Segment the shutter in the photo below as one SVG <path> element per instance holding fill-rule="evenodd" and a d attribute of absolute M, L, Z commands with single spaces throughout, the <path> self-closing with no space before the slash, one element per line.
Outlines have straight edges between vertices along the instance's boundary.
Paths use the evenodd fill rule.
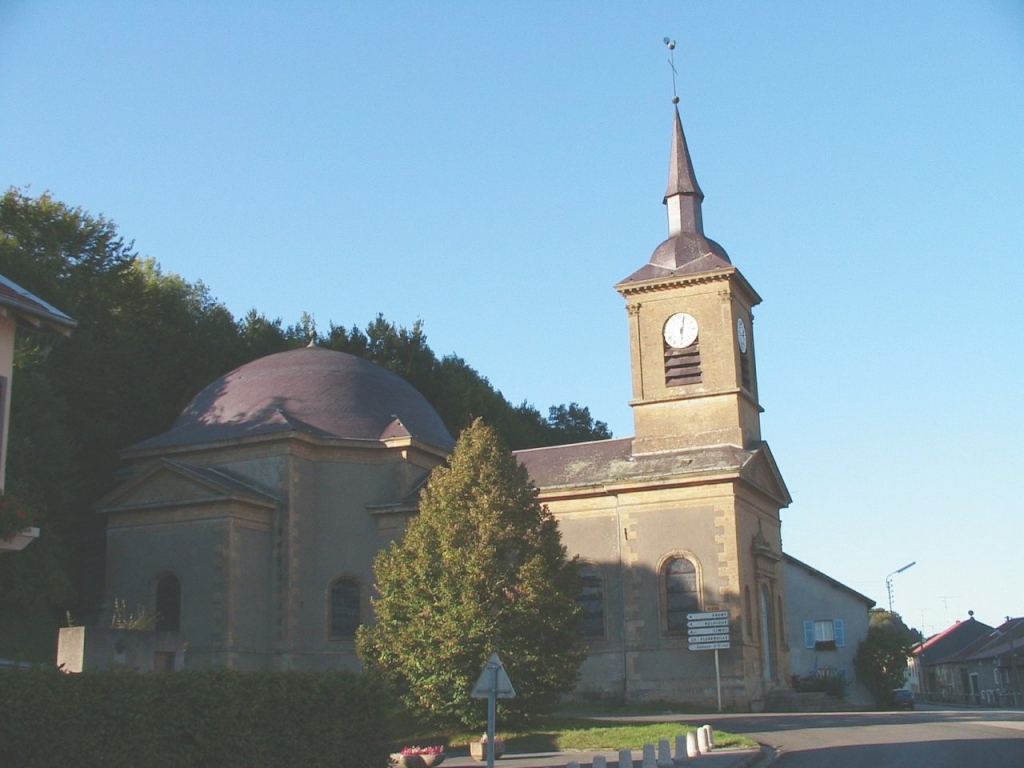
<path fill-rule="evenodd" d="M 815 629 L 813 621 L 808 620 L 804 622 L 805 648 L 815 648 Z"/>
<path fill-rule="evenodd" d="M 845 647 L 845 634 L 844 623 L 842 619 L 835 619 L 833 623 L 834 627 L 835 641 L 837 647 Z"/>

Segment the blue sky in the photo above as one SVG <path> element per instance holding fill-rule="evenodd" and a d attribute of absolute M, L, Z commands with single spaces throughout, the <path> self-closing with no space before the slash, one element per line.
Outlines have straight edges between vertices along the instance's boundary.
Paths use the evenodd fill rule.
<path fill-rule="evenodd" d="M 973 611 L 988 624 L 1024 614 L 1020 569 L 1024 524 L 1019 477 L 1024 468 L 1024 338 L 1019 301 L 1024 284 L 1024 4 L 1010 0 L 930 2 L 388 2 L 174 2 L 6 0 L 0 6 L 0 183 L 32 189 L 109 218 L 163 269 L 203 283 L 238 317 L 253 307 L 290 325 L 309 311 L 319 324 L 364 325 L 378 313 L 406 326 L 421 318 L 434 351 L 462 355 L 513 402 L 585 404 L 619 436 L 632 435 L 626 315 L 613 285 L 642 265 L 667 232 L 663 205 L 671 125 L 671 78 L 663 36 L 675 38 L 681 113 L 704 200 L 704 226 L 763 297 L 755 325 L 764 432 L 795 499 L 784 515 L 784 546 L 794 555 L 886 605 L 885 575 L 913 560 L 918 565 L 895 578 L 895 608 L 927 634 Z"/>

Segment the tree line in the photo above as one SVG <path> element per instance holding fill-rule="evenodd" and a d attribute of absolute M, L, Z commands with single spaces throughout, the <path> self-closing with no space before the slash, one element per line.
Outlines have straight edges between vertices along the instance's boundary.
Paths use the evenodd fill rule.
<path fill-rule="evenodd" d="M 168 429 L 187 402 L 208 383 L 245 362 L 307 344 L 311 330 L 308 316 L 289 326 L 254 309 L 236 319 L 202 282 L 191 283 L 162 269 L 155 260 L 142 257 L 111 220 L 62 203 L 45 193 L 36 197 L 13 187 L 0 198 L 0 273 L 73 317 L 79 324 L 68 339 L 51 333 L 19 333 L 15 354 L 6 489 L 42 515 L 46 534 L 16 557 L 0 558 L 0 610 L 74 607 L 81 614 L 102 601 L 103 521 L 93 510 L 94 503 L 115 484 L 119 450 Z M 428 345 L 422 322 L 403 328 L 379 315 L 363 327 L 331 325 L 318 341 L 322 346 L 366 358 L 406 378 L 434 406 L 454 436 L 480 417 L 513 449 L 610 438 L 608 427 L 576 403 L 551 407 L 546 417 L 530 403 L 511 404 L 488 380 L 457 355 L 438 356 Z"/>

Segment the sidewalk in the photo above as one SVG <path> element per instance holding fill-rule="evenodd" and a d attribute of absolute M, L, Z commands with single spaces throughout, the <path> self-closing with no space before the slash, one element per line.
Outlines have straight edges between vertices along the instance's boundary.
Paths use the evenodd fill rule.
<path fill-rule="evenodd" d="M 593 757 L 598 753 L 606 758 L 608 768 L 626 768 L 618 764 L 618 752 L 545 752 L 524 754 L 507 754 L 495 761 L 495 768 L 564 768 L 572 760 L 578 761 L 581 768 L 591 768 Z M 722 749 L 676 764 L 681 765 L 692 765 L 696 768 L 749 768 L 759 761 L 762 755 L 761 751 L 754 749 Z M 482 768 L 486 766 L 486 761 L 477 761 L 468 756 L 446 757 L 443 763 L 444 768 Z M 642 751 L 633 751 L 633 768 L 639 768 L 642 764 Z"/>

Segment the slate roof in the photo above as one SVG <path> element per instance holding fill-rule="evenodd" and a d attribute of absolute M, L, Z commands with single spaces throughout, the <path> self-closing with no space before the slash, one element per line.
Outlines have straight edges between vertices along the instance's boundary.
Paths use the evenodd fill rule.
<path fill-rule="evenodd" d="M 1012 651 L 1020 655 L 1024 650 L 1024 618 L 1011 618 L 958 653 L 955 660 L 974 661 L 1003 657 Z"/>
<path fill-rule="evenodd" d="M 664 203 L 679 211 L 681 231 L 674 233 L 655 249 L 648 263 L 622 281 L 617 287 L 620 291 L 631 284 L 677 276 L 708 272 L 732 267 L 731 262 L 723 247 L 705 236 L 703 230 L 701 206 L 704 196 L 696 180 L 678 109 L 675 112 L 668 181 Z"/>
<path fill-rule="evenodd" d="M 632 450 L 633 438 L 616 439 L 518 451 L 515 455 L 526 468 L 533 483 L 546 490 L 635 482 L 646 483 L 657 482 L 665 479 L 738 470 L 753 456 L 752 452 L 728 445 L 688 450 L 633 455 Z"/>
<path fill-rule="evenodd" d="M 11 310 L 20 319 L 33 325 L 44 324 L 61 333 L 66 334 L 77 325 L 76 321 L 65 313 L 28 291 L 4 276 L 0 275 L 0 307 Z"/>
<path fill-rule="evenodd" d="M 963 650 L 992 631 L 992 627 L 971 617 L 966 621 L 958 622 L 945 630 L 925 640 L 914 653 L 923 665 L 932 665 L 952 661 Z"/>
<path fill-rule="evenodd" d="M 408 436 L 429 445 L 449 452 L 455 443 L 437 412 L 415 388 L 396 374 L 357 356 L 312 346 L 267 356 L 237 368 L 206 387 L 189 403 L 169 431 L 128 448 L 130 453 L 296 431 L 320 437 L 378 441 L 391 438 Z"/>

